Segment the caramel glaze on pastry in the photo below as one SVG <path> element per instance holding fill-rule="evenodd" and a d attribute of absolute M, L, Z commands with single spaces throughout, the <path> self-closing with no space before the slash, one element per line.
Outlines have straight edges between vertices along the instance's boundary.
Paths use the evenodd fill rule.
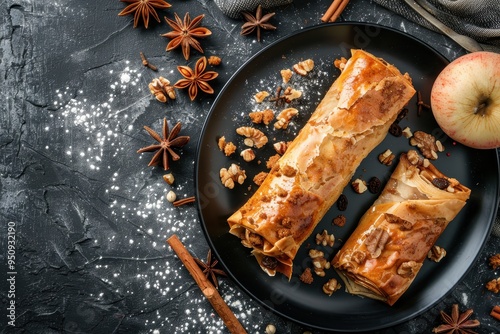
<path fill-rule="evenodd" d="M 399 112 L 408 102 L 415 92 L 408 74 L 402 75 L 398 69 L 382 60 L 362 50 L 353 50 L 351 57 L 308 121 L 250 199 L 227 220 L 231 233 L 241 238 L 243 245 L 250 248 L 263 270 L 272 276 L 279 271 L 291 279 L 293 260 L 301 244 L 307 239 L 324 215 L 340 195 L 362 160 L 383 140 Z"/>
<path fill-rule="evenodd" d="M 463 185 L 457 180 L 446 176 L 412 150 L 401 155 L 399 163 L 379 197 L 363 216 L 359 224 L 332 261 L 332 265 L 344 281 L 348 292 L 384 301 L 390 305 L 394 304 L 408 288 L 418 273 L 429 251 L 448 224 L 461 210 L 470 196 L 470 189 Z"/>

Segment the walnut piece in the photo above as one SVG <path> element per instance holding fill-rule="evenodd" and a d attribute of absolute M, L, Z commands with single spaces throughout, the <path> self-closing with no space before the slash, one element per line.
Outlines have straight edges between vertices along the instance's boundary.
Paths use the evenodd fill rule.
<path fill-rule="evenodd" d="M 323 292 L 329 296 L 331 296 L 333 293 L 341 288 L 341 286 L 338 281 L 334 278 L 331 278 L 324 284 L 322 288 Z"/>
<path fill-rule="evenodd" d="M 230 189 L 233 189 L 236 181 L 239 184 L 243 184 L 246 178 L 246 172 L 243 170 L 237 165 L 233 163 L 234 164 L 231 164 L 229 168 L 222 168 L 220 171 L 220 176 L 222 184 L 226 187 Z"/>
<path fill-rule="evenodd" d="M 165 103 L 169 98 L 173 100 L 176 98 L 175 89 L 171 84 L 170 86 L 170 81 L 165 78 L 161 76 L 159 78 L 154 78 L 148 86 L 150 90 L 151 94 L 153 94 L 158 101 Z"/>
<path fill-rule="evenodd" d="M 271 156 L 268 160 L 267 159 L 266 166 L 268 169 L 272 169 L 275 165 L 278 160 L 279 160 L 280 156 L 278 154 Z"/>
<path fill-rule="evenodd" d="M 414 261 L 406 261 L 408 262 L 404 262 L 398 267 L 397 272 L 397 274 L 403 277 L 410 278 L 414 277 L 417 273 L 421 266 L 421 264 Z"/>
<path fill-rule="evenodd" d="M 400 225 L 400 230 L 406 231 L 412 229 L 413 225 L 411 222 L 401 218 L 393 214 L 389 213 L 384 213 L 384 217 L 386 221 L 392 224 L 396 224 Z"/>
<path fill-rule="evenodd" d="M 255 159 L 256 156 L 254 151 L 250 148 L 243 150 L 240 154 L 241 157 L 247 162 L 249 162 Z"/>
<path fill-rule="evenodd" d="M 266 177 L 268 173 L 264 172 L 261 172 L 254 176 L 253 181 L 256 185 L 260 186 Z"/>
<path fill-rule="evenodd" d="M 429 134 L 422 131 L 416 131 L 410 139 L 410 144 L 417 147 L 425 158 L 435 160 L 438 158 L 437 152 L 444 149 L 440 143 L 440 148 L 436 143 L 435 137 Z"/>
<path fill-rule="evenodd" d="M 489 265 L 495 270 L 500 267 L 500 253 L 493 255 L 489 258 Z"/>
<path fill-rule="evenodd" d="M 302 283 L 310 284 L 314 281 L 313 276 L 310 268 L 306 268 L 303 272 L 299 277 L 300 281 L 304 282 Z"/>
<path fill-rule="evenodd" d="M 163 175 L 163 179 L 167 184 L 172 185 L 174 183 L 175 179 L 173 174 L 172 173 L 168 173 L 168 174 Z"/>
<path fill-rule="evenodd" d="M 493 279 L 486 283 L 486 289 L 494 293 L 499 293 L 500 291 L 500 278 L 496 278 L 498 279 Z"/>
<path fill-rule="evenodd" d="M 283 155 L 288 147 L 288 144 L 286 142 L 282 141 L 276 143 L 274 143 L 273 146 L 275 150 L 279 155 Z"/>
<path fill-rule="evenodd" d="M 339 58 L 341 59 L 335 59 L 334 62 L 334 66 L 340 70 L 342 71 L 344 69 L 347 62 L 347 59 L 344 57 Z"/>
<path fill-rule="evenodd" d="M 208 59 L 208 64 L 213 66 L 217 66 L 221 64 L 222 61 L 220 57 L 212 55 Z"/>
<path fill-rule="evenodd" d="M 309 252 L 309 256 L 312 260 L 314 273 L 321 277 L 324 277 L 326 273 L 325 274 L 325 269 L 329 269 L 331 265 L 330 262 L 325 259 L 324 254 L 322 251 L 314 249 L 310 249 Z"/>
<path fill-rule="evenodd" d="M 368 189 L 365 181 L 358 178 L 359 179 L 355 179 L 351 184 L 353 188 L 354 191 L 359 194 L 363 193 Z"/>
<path fill-rule="evenodd" d="M 364 242 L 368 251 L 369 251 L 372 258 L 378 258 L 381 254 L 385 246 L 389 239 L 389 233 L 385 230 L 378 228 L 373 229 L 367 236 Z"/>
<path fill-rule="evenodd" d="M 408 139 L 412 137 L 413 135 L 413 134 L 410 128 L 409 127 L 405 127 L 402 131 L 402 135 L 406 138 Z"/>
<path fill-rule="evenodd" d="M 387 149 L 387 150 L 380 154 L 379 153 L 378 159 L 381 163 L 388 166 L 392 165 L 392 163 L 395 158 L 395 156 L 390 149 Z"/>
<path fill-rule="evenodd" d="M 302 76 L 306 76 L 314 67 L 314 62 L 312 59 L 309 59 L 305 60 L 293 65 L 293 70 L 298 74 Z"/>
<path fill-rule="evenodd" d="M 301 97 L 302 96 L 302 92 L 292 88 L 293 87 L 288 87 L 284 90 L 283 95 L 283 97 L 286 103 L 290 103 L 294 100 Z"/>
<path fill-rule="evenodd" d="M 268 97 L 270 95 L 269 92 L 265 91 L 260 91 L 254 95 L 254 98 L 257 103 L 262 103 L 266 97 Z"/>
<path fill-rule="evenodd" d="M 246 145 L 251 147 L 255 146 L 256 148 L 260 148 L 265 145 L 268 141 L 268 139 L 266 135 L 261 131 L 257 129 L 250 127 L 240 127 L 235 130 L 238 134 L 246 137 L 245 144 Z"/>
<path fill-rule="evenodd" d="M 279 113 L 277 117 L 277 122 L 275 122 L 274 127 L 276 129 L 286 129 L 288 126 L 292 118 L 298 114 L 298 110 L 295 108 L 286 108 Z"/>
<path fill-rule="evenodd" d="M 427 255 L 427 257 L 431 260 L 435 262 L 440 262 L 446 255 L 446 250 L 443 248 L 439 246 L 435 245 L 433 245 L 431 249 L 429 251 Z"/>
<path fill-rule="evenodd" d="M 249 116 L 252 122 L 256 124 L 265 123 L 263 124 L 268 125 L 274 118 L 274 114 L 273 110 L 269 109 L 266 109 L 262 111 L 257 111 L 251 112 L 250 111 Z"/>
<path fill-rule="evenodd" d="M 320 245 L 333 247 L 335 240 L 335 238 L 333 234 L 329 234 L 327 230 L 322 230 L 324 231 L 320 234 L 321 233 L 317 233 L 315 238 L 316 244 Z"/>
<path fill-rule="evenodd" d="M 284 69 L 280 71 L 281 76 L 284 84 L 285 84 L 289 82 L 293 75 L 293 71 L 289 69 Z"/>
<path fill-rule="evenodd" d="M 225 136 L 221 136 L 218 141 L 218 146 L 221 151 L 223 151 L 226 156 L 229 156 L 236 152 L 236 145 L 233 144 L 235 143 L 230 142 L 226 142 Z"/>

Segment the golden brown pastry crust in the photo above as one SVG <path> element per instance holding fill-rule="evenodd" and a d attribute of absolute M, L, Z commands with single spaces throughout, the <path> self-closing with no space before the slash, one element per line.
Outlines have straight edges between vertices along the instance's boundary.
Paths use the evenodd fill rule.
<path fill-rule="evenodd" d="M 414 95 L 415 91 L 408 76 L 402 74 L 393 66 L 362 50 L 353 50 L 351 56 L 340 75 L 330 88 L 308 121 L 269 173 L 264 181 L 250 199 L 228 219 L 231 233 L 241 238 L 244 245 L 251 248 L 263 270 L 270 275 L 280 272 L 290 278 L 292 273 L 292 262 L 300 246 L 308 237 L 330 207 L 335 202 L 361 162 L 385 137 L 391 124 L 396 119 L 398 113 Z M 262 264 L 271 257 L 275 259 L 274 263 L 277 267 Z"/>
<path fill-rule="evenodd" d="M 332 265 L 344 281 L 348 292 L 382 300 L 392 306 L 408 288 L 418 273 L 429 251 L 448 224 L 460 212 L 470 195 L 470 189 L 455 180 L 444 175 L 431 164 L 427 165 L 415 150 L 401 155 L 399 163 L 379 197 L 360 220 L 359 224 L 332 261 Z M 446 179 L 450 185 L 444 189 L 440 189 L 431 182 L 435 179 Z"/>

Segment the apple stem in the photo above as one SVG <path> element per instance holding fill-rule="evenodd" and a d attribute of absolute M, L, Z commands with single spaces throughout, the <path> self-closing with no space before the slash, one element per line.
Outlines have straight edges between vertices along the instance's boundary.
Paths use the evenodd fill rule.
<path fill-rule="evenodd" d="M 484 101 L 482 101 L 479 105 L 474 108 L 474 114 L 477 114 L 481 116 L 485 116 L 486 114 L 488 103 L 488 101 L 486 100 Z"/>

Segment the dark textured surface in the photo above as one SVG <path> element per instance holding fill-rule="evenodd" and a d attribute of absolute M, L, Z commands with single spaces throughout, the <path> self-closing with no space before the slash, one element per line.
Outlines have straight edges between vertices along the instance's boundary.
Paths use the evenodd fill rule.
<path fill-rule="evenodd" d="M 135 153 L 137 149 L 152 143 L 141 127 L 147 125 L 159 130 L 163 117 L 184 123 L 181 134 L 190 134 L 192 140 L 182 151 L 181 161 L 171 164 L 176 180 L 173 188 L 180 198 L 193 195 L 196 146 L 201 128 L 215 96 L 202 94 L 193 102 L 180 90 L 176 101 L 162 104 L 153 99 L 146 86 L 154 76 L 162 75 L 174 82 L 180 78 L 175 66 L 192 62 L 200 56 L 195 50 L 190 61 L 186 62 L 179 51 L 164 52 L 168 40 L 158 35 L 171 30 L 164 22 L 145 29 L 133 29 L 131 17 L 117 17 L 125 5 L 118 1 L 16 1 L 8 0 L 0 3 L 0 78 L 0 153 L 1 289 L 2 303 L 1 324 L 4 332 L 17 331 L 29 333 L 121 333 L 226 332 L 222 322 L 164 241 L 175 232 L 195 256 L 205 258 L 208 246 L 200 227 L 195 205 L 173 208 L 163 197 L 170 187 L 162 181 L 163 169 L 146 167 L 151 155 Z M 211 0 L 171 0 L 172 7 L 160 13 L 160 17 L 190 12 L 191 16 L 206 14 L 203 24 L 214 34 L 202 42 L 206 55 L 220 55 L 224 64 L 217 69 L 220 75 L 212 84 L 217 93 L 236 69 L 263 47 L 295 30 L 316 24 L 331 1 L 296 1 L 293 5 L 277 8 L 273 20 L 278 30 L 264 33 L 262 42 L 239 34 L 242 21 L 225 17 Z M 439 309 L 449 311 L 452 303 L 459 303 L 461 308 L 475 308 L 474 317 L 481 321 L 480 333 L 495 333 L 499 323 L 488 315 L 493 305 L 500 304 L 499 296 L 484 290 L 484 282 L 499 276 L 487 263 L 488 256 L 500 252 L 500 238 L 490 237 L 483 251 L 464 280 L 433 308 L 414 319 L 379 333 L 427 333 L 440 322 Z M 377 23 L 405 31 L 429 44 L 451 60 L 463 52 L 446 38 L 422 28 L 368 1 L 352 0 L 340 20 Z M 249 298 L 229 279 L 221 279 L 221 293 L 249 333 L 263 333 L 268 322 L 274 324 L 280 333 L 301 333 L 308 330 L 274 315 Z M 7 237 L 9 222 L 15 223 L 16 249 L 16 313 L 15 328 L 7 326 L 6 308 L 12 299 L 8 296 Z M 142 66 L 139 56 L 141 50 L 160 71 L 155 73 Z"/>

